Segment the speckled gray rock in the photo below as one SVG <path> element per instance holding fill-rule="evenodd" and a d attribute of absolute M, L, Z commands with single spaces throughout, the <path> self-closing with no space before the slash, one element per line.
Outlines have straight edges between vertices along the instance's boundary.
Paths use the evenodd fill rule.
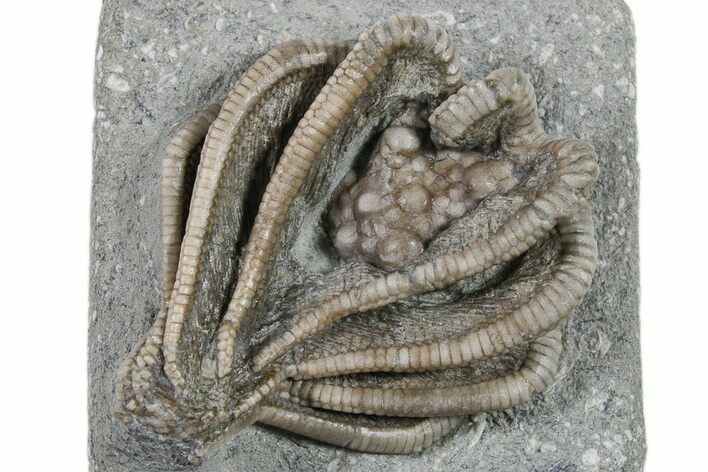
<path fill-rule="evenodd" d="M 449 439 L 415 456 L 381 456 L 345 451 L 255 425 L 240 433 L 198 470 L 487 470 L 520 471 L 641 470 L 645 451 L 641 396 L 638 315 L 637 220 L 638 177 L 634 117 L 634 41 L 630 13 L 622 1 L 608 0 L 568 2 L 537 1 L 401 1 L 317 2 L 305 0 L 258 2 L 221 0 L 212 2 L 117 0 L 104 2 L 96 66 L 96 111 L 89 350 L 90 459 L 94 470 L 175 470 L 185 468 L 167 446 L 131 436 L 111 415 L 117 366 L 149 324 L 160 303 L 158 205 L 160 163 L 157 154 L 174 126 L 227 89 L 262 52 L 292 37 L 353 38 L 379 20 L 405 11 L 435 19 L 450 32 L 461 55 L 465 81 L 486 76 L 491 70 L 508 65 L 528 71 L 535 85 L 544 126 L 552 134 L 580 137 L 592 143 L 598 151 L 601 175 L 592 198 L 600 261 L 590 292 L 570 319 L 566 351 L 556 385 L 532 403 L 504 413 L 480 415 Z"/>

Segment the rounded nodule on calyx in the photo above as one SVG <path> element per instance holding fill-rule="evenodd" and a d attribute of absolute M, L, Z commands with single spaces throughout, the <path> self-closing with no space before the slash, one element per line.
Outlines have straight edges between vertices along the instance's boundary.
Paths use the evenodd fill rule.
<path fill-rule="evenodd" d="M 334 201 L 330 210 L 331 234 L 335 246 L 344 258 L 359 258 L 385 270 L 396 270 L 404 268 L 414 262 L 423 251 L 426 244 L 454 221 L 476 207 L 481 200 L 490 195 L 511 190 L 517 182 L 514 176 L 514 163 L 510 160 L 496 157 L 492 159 L 477 151 L 462 151 L 423 145 L 430 128 L 417 125 L 404 126 L 401 122 L 410 122 L 411 107 L 402 114 L 403 119 L 398 119 L 382 133 L 365 173 L 357 179 L 352 171 L 341 186 L 338 198 Z"/>

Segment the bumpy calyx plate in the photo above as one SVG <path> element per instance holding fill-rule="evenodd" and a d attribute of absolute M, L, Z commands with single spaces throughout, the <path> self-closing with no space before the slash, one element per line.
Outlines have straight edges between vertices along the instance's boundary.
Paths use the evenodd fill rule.
<path fill-rule="evenodd" d="M 357 43 L 299 39 L 280 45 L 258 60 L 236 84 L 224 102 L 197 113 L 174 133 L 163 160 L 161 204 L 164 284 L 163 307 L 150 330 L 124 361 L 119 373 L 116 415 L 135 431 L 180 444 L 198 462 L 233 433 L 257 421 L 340 446 L 369 452 L 406 453 L 418 452 L 455 429 L 467 414 L 511 408 L 551 385 L 562 352 L 561 322 L 578 304 L 589 287 L 597 256 L 588 199 L 598 174 L 593 146 L 579 140 L 548 137 L 537 118 L 534 91 L 525 74 L 515 69 L 497 69 L 486 78 L 461 87 L 459 58 L 447 32 L 426 19 L 398 15 L 362 34 Z"/>

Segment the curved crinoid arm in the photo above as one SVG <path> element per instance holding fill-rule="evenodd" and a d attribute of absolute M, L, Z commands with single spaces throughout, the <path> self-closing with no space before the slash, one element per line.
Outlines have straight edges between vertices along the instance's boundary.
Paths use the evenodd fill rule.
<path fill-rule="evenodd" d="M 275 398 L 251 411 L 251 415 L 240 419 L 235 429 L 241 429 L 248 423 L 255 421 L 321 442 L 363 452 L 387 454 L 406 454 L 417 453 L 437 442 L 458 428 L 464 420 L 464 416 L 432 418 L 389 418 L 384 423 L 359 415 L 348 415 L 335 412 L 310 408 L 284 399 Z M 231 438 L 236 431 L 227 431 L 215 440 L 200 447 L 191 456 L 191 461 L 197 463 L 222 446 L 225 441 Z"/>
<path fill-rule="evenodd" d="M 349 48 L 346 42 L 315 40 L 293 40 L 270 51 L 249 68 L 230 92 L 206 138 L 194 185 L 186 230 L 181 248 L 179 264 L 166 322 L 163 350 L 165 361 L 165 371 L 174 386 L 180 389 L 186 385 L 187 377 L 194 379 L 201 366 L 201 357 L 218 324 L 222 309 L 231 294 L 237 275 L 237 262 L 250 225 L 249 216 L 255 209 L 248 206 L 260 198 L 263 185 L 274 167 L 287 125 L 300 118 L 318 88 L 322 85 Z"/>
<path fill-rule="evenodd" d="M 354 107 L 369 86 L 374 83 L 393 57 L 408 54 L 434 66 L 436 79 L 439 85 L 436 95 L 457 90 L 460 79 L 460 64 L 455 49 L 446 32 L 430 21 L 417 17 L 405 15 L 394 17 L 373 27 L 370 32 L 361 35 L 358 42 L 327 82 L 294 132 L 281 157 L 263 196 L 245 252 L 244 262 L 236 288 L 218 333 L 218 376 L 225 376 L 232 368 L 237 334 L 261 284 L 266 272 L 266 263 L 270 261 L 289 208 L 309 172 L 315 158 L 335 133 L 348 111 Z"/>
<path fill-rule="evenodd" d="M 398 388 L 371 386 L 355 386 L 327 382 L 327 380 L 294 382 L 284 396 L 305 405 L 323 409 L 371 415 L 414 417 L 444 417 L 507 409 L 531 399 L 533 395 L 542 392 L 551 385 L 558 368 L 562 346 L 560 329 L 556 329 L 532 342 L 523 365 L 519 370 L 498 378 L 467 385 L 420 388 Z"/>
<path fill-rule="evenodd" d="M 219 434 L 212 439 L 205 442 L 190 454 L 190 460 L 196 463 L 200 462 L 220 447 L 237 433 L 255 421 L 326 443 L 364 452 L 391 454 L 406 454 L 419 452 L 454 431 L 464 420 L 465 416 L 425 418 L 388 418 L 383 421 L 376 420 L 359 415 L 345 415 L 319 409 L 313 409 L 288 400 L 287 391 L 291 382 L 284 381 L 284 373 L 276 372 L 242 405 L 233 414 L 234 421 Z M 282 398 L 270 396 L 271 392 L 284 390 L 287 392 L 279 394 Z"/>
<path fill-rule="evenodd" d="M 579 192 L 585 197 L 589 197 L 597 180 L 599 173 L 597 162 L 597 156 L 592 145 L 583 140 L 571 138 L 548 138 L 538 150 L 558 157 L 559 181 L 556 186 L 560 189 L 564 187 L 572 191 Z"/>
<path fill-rule="evenodd" d="M 186 227 L 189 205 L 204 140 L 209 128 L 216 118 L 221 108 L 220 104 L 216 103 L 198 112 L 178 128 L 168 143 L 162 162 L 162 170 L 160 200 L 161 233 L 163 262 L 162 268 L 163 278 L 163 305 L 168 305 L 174 285 L 181 245 Z"/>
<path fill-rule="evenodd" d="M 204 141 L 209 128 L 217 116 L 220 108 L 220 104 L 213 104 L 198 112 L 177 128 L 167 144 L 162 162 L 160 201 L 160 227 L 162 246 L 163 305 L 156 317 L 148 333 L 139 341 L 120 367 L 117 376 L 116 399 L 117 405 L 116 414 L 129 424 L 132 420 L 131 414 L 147 414 L 144 405 L 154 383 L 154 368 L 161 369 L 162 357 L 161 350 L 167 313 L 167 307 L 174 285 L 181 243 L 184 235 L 193 185 Z M 173 410 L 152 408 L 150 427 L 162 434 L 170 433 L 169 422 L 177 416 Z M 156 403 L 160 400 L 153 399 Z"/>
<path fill-rule="evenodd" d="M 547 137 L 538 118 L 535 93 L 532 85 L 524 73 L 514 68 L 502 68 L 491 73 L 483 80 L 470 82 L 449 98 L 432 113 L 429 119 L 431 127 L 431 138 L 440 146 L 459 148 L 479 148 L 495 142 L 499 139 L 502 151 L 509 152 L 532 148 L 543 143 Z"/>
<path fill-rule="evenodd" d="M 263 405 L 260 410 L 259 422 L 329 444 L 363 452 L 391 454 L 408 454 L 420 452 L 456 429 L 465 420 L 462 416 L 436 418 L 414 419 L 395 418 L 383 425 L 359 415 L 345 415 L 307 408 L 288 402 L 283 406 L 277 403 Z"/>

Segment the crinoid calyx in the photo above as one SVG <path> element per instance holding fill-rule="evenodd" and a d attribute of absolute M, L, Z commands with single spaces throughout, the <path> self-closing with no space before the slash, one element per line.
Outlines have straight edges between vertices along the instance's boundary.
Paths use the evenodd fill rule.
<path fill-rule="evenodd" d="M 118 374 L 116 415 L 133 431 L 177 444 L 192 460 L 199 461 L 225 439 L 256 421 L 335 445 L 368 452 L 405 454 L 419 451 L 454 430 L 469 414 L 511 408 L 542 392 L 553 382 L 562 348 L 562 323 L 588 290 L 596 262 L 596 245 L 587 201 L 598 174 L 593 146 L 577 139 L 552 138 L 544 132 L 537 116 L 533 87 L 522 71 L 504 68 L 463 86 L 458 55 L 446 31 L 426 19 L 405 15 L 377 24 L 356 43 L 304 39 L 285 42 L 259 59 L 235 85 L 224 102 L 197 113 L 174 133 L 163 159 L 161 204 L 164 288 L 163 306 L 152 326 L 124 362 Z"/>

